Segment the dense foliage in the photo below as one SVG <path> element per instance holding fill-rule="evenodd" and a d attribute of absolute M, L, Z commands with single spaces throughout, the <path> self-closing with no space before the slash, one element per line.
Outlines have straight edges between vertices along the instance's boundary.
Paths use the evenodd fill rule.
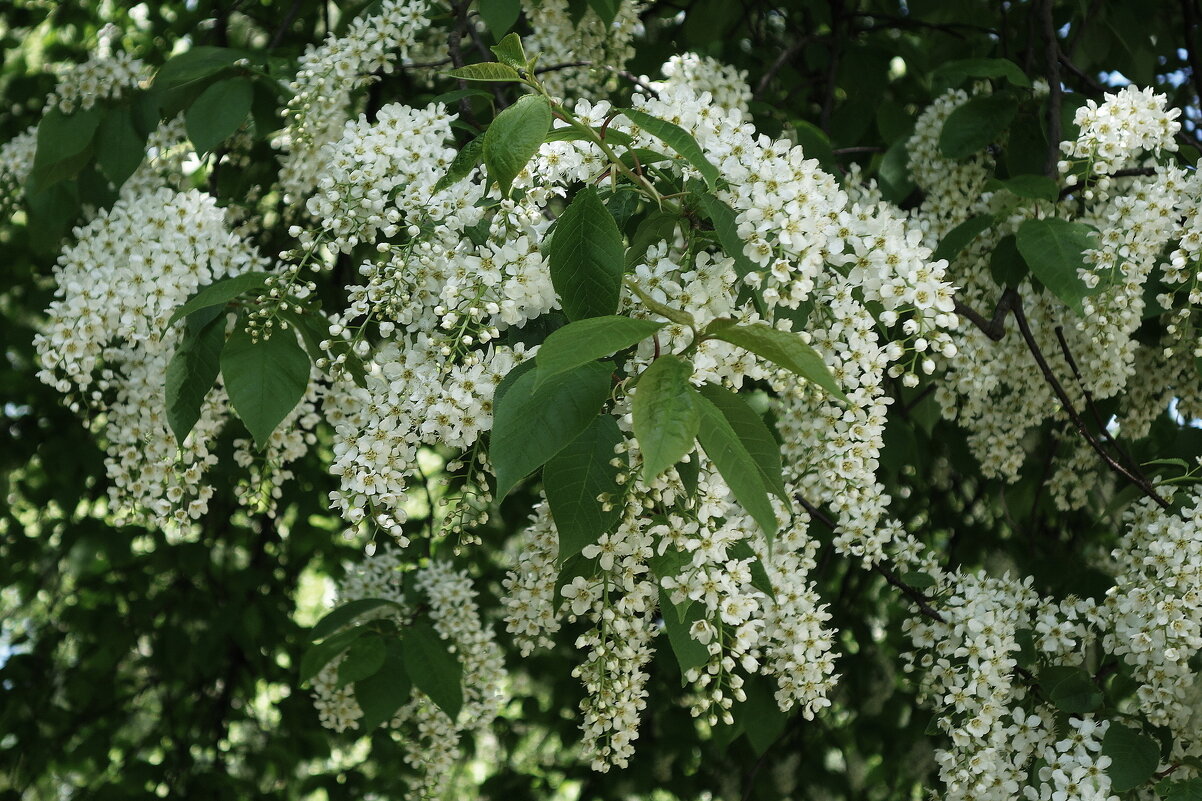
<path fill-rule="evenodd" d="M 0 795 L 6 798 L 700 798 L 1202 799 L 1202 467 L 1201 221 L 1197 3 L 939 0 L 451 0 L 207 0 L 132 5 L 14 0 L 0 22 L 6 56 L 0 76 L 0 207 L 4 496 L 0 500 Z"/>

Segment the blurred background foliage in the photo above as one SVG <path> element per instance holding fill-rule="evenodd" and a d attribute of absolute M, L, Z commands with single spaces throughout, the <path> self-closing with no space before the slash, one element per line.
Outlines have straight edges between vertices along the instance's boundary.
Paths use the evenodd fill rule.
<path fill-rule="evenodd" d="M 32 226 L 21 211 L 0 220 L 0 415 L 0 620 L 0 799 L 119 799 L 151 796 L 295 799 L 399 798 L 406 768 L 388 731 L 357 739 L 328 734 L 296 681 L 295 666 L 335 581 L 368 544 L 347 539 L 324 499 L 335 484 L 323 469 L 329 434 L 296 467 L 275 522 L 234 513 L 232 459 L 223 459 L 213 483 L 223 488 L 195 539 L 169 539 L 160 532 L 114 525 L 107 511 L 102 451 L 77 415 L 37 378 L 31 339 L 50 297 L 53 256 L 80 210 L 75 204 L 47 227 Z M 508 652 L 515 699 L 487 741 L 478 742 L 452 793 L 455 797 L 512 798 L 918 798 L 931 789 L 933 733 L 899 665 L 906 602 L 878 576 L 834 557 L 827 546 L 815 575 L 840 631 L 840 683 L 827 714 L 809 722 L 777 712 L 768 688 L 752 686 L 733 726 L 698 730 L 682 703 L 679 670 L 663 647 L 651 666 L 650 705 L 630 769 L 597 775 L 570 756 L 577 734 L 574 632 L 567 626 L 557 649 L 524 659 Z M 653 76 L 671 54 L 693 50 L 747 70 L 756 124 L 767 134 L 792 136 L 834 173 L 858 164 L 898 203 L 918 202 L 905 173 L 904 144 L 917 113 L 946 86 L 936 69 L 952 59 L 1008 57 L 1033 77 L 1045 71 L 1032 2 L 988 0 L 653 0 L 642 14 L 647 29 L 628 71 Z M 1033 462 L 1014 487 L 983 481 L 956 428 L 940 419 L 930 392 L 898 387 L 882 467 L 900 520 L 922 519 L 929 543 L 943 548 L 949 565 L 1016 567 L 1053 595 L 1100 593 L 1107 579 L 1074 568 L 1076 539 L 1085 534 L 1101 546 L 1117 536 L 1105 513 L 1058 515 L 1041 489 L 1047 472 Z M 232 46 L 266 54 L 273 76 L 287 81 L 298 54 L 371 4 L 295 0 L 194 0 L 142 3 L 7 0 L 0 15 L 0 143 L 38 122 L 59 65 L 87 60 L 106 24 L 120 28 L 119 47 L 156 67 L 188 45 Z M 1193 0 L 1157 3 L 1068 0 L 1054 4 L 1068 108 L 1127 80 L 1168 93 L 1192 138 L 1201 77 L 1191 71 L 1197 14 Z M 491 559 L 471 561 L 484 609 L 496 613 L 509 536 L 523 525 L 532 501 L 528 489 L 511 494 L 481 538 Z M 277 166 L 266 130 L 258 129 L 248 169 L 192 177 L 229 205 L 253 194 L 278 203 L 270 191 Z M 388 101 L 422 105 L 455 84 L 437 80 L 432 90 L 405 69 L 365 89 L 359 103 L 369 113 Z M 1144 448 L 1161 458 L 1202 453 L 1200 434 L 1165 413 Z M 288 247 L 284 226 L 266 227 L 257 242 L 265 254 Z M 354 262 L 348 258 L 322 292 L 339 293 Z M 408 526 L 422 527 L 431 509 L 417 497 Z M 1029 450 L 1038 455 L 1054 448 L 1050 427 Z M 89 197 L 81 177 L 80 203 L 104 203 L 103 193 Z M 489 119 L 489 101 L 474 98 L 476 117 Z"/>

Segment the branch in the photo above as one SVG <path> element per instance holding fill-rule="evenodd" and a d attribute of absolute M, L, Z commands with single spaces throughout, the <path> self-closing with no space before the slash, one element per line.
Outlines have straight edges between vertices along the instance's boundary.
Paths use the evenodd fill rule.
<path fill-rule="evenodd" d="M 1049 87 L 1048 114 L 1048 149 L 1045 165 L 1045 174 L 1054 179 L 1059 175 L 1057 166 L 1060 158 L 1062 92 L 1059 69 L 1060 57 L 1052 11 L 1053 0 L 1043 0 L 1041 7 L 1042 32 L 1045 43 L 1045 62 Z"/>
<path fill-rule="evenodd" d="M 885 578 L 886 582 L 898 589 L 913 601 L 923 615 L 939 622 L 945 622 L 944 617 L 930 605 L 929 599 L 916 588 L 900 579 L 890 568 L 877 561 L 870 566 L 870 570 Z M 833 519 L 799 495 L 795 495 L 795 500 L 814 518 L 829 528 L 832 532 L 837 531 L 837 525 Z"/>
<path fill-rule="evenodd" d="M 1199 64 L 1193 37 L 1197 26 L 1193 6 L 1193 0 L 1180 0 L 1180 5 L 1183 12 L 1185 48 L 1190 69 L 1190 75 L 1197 99 L 1202 102 L 1202 69 Z"/>
<path fill-rule="evenodd" d="M 1016 294 L 1013 311 L 1020 332 L 1046 381 L 1052 389 L 1078 432 L 1111 470 L 1137 487 L 1163 509 L 1170 510 L 1172 505 L 1160 496 L 1149 481 L 1132 473 L 1109 454 L 1089 431 L 1083 420 L 1074 407 L 1067 393 L 1050 368 L 1032 333 L 1023 309 L 1021 300 Z"/>
<path fill-rule="evenodd" d="M 268 50 L 274 50 L 282 41 L 284 36 L 295 20 L 300 10 L 302 4 L 302 0 L 294 0 L 279 25 L 274 32 L 268 44 Z"/>
<path fill-rule="evenodd" d="M 753 95 L 753 99 L 760 100 L 766 91 L 771 81 L 783 66 L 789 62 L 807 43 L 814 40 L 810 37 L 803 37 L 797 39 L 781 52 L 761 77 Z"/>
<path fill-rule="evenodd" d="M 1003 293 L 996 306 L 991 320 L 987 320 L 981 315 L 958 299 L 954 300 L 956 313 L 973 323 L 980 330 L 992 341 L 1000 341 L 1005 335 L 1005 319 L 1010 310 L 1014 308 L 1015 303 L 1020 301 L 1017 291 L 1012 288 L 1007 288 Z"/>
<path fill-rule="evenodd" d="M 823 102 L 820 114 L 820 127 L 824 132 L 829 133 L 829 126 L 835 99 L 837 80 L 837 75 L 841 52 L 839 34 L 838 30 L 841 23 L 842 11 L 842 0 L 828 0 L 830 8 L 831 19 L 830 40 L 830 54 L 827 69 Z"/>

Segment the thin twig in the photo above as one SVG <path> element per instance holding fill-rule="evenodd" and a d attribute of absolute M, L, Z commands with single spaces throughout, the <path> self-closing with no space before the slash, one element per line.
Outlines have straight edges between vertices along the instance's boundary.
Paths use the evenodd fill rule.
<path fill-rule="evenodd" d="M 1196 49 L 1194 45 L 1194 37 L 1197 26 L 1193 5 L 1193 0 L 1180 0 L 1185 30 L 1184 34 L 1186 55 L 1190 68 L 1190 76 L 1198 101 L 1202 102 L 1202 67 L 1200 67 Z"/>
<path fill-rule="evenodd" d="M 752 98 L 758 100 L 762 98 L 772 80 L 782 67 L 790 61 L 801 49 L 806 44 L 813 40 L 810 36 L 797 39 L 781 52 L 761 77 Z"/>
<path fill-rule="evenodd" d="M 1022 307 L 1021 297 L 1013 303 L 1013 312 L 1020 332 L 1046 381 L 1053 391 L 1078 432 L 1111 470 L 1134 485 L 1165 510 L 1171 510 L 1171 504 L 1160 495 L 1147 479 L 1141 479 L 1113 458 L 1090 432 L 1060 382 L 1052 371 L 1031 331 L 1030 327 Z"/>
<path fill-rule="evenodd" d="M 829 133 L 829 127 L 834 105 L 837 83 L 837 77 L 841 53 L 841 43 L 839 29 L 842 22 L 842 0 L 828 0 L 830 8 L 831 21 L 830 28 L 830 49 L 826 75 L 823 102 L 820 114 L 820 127 L 824 132 Z"/>
<path fill-rule="evenodd" d="M 870 570 L 881 576 L 892 586 L 898 589 L 914 602 L 923 615 L 940 622 L 945 622 L 944 617 L 930 605 L 930 599 L 923 595 L 921 591 L 899 578 L 891 569 L 880 562 L 870 565 Z M 837 525 L 833 519 L 799 495 L 795 495 L 796 501 L 814 518 L 833 531 L 837 531 Z"/>
<path fill-rule="evenodd" d="M 990 339 L 994 341 L 1000 341 L 1005 335 L 1005 318 L 1019 298 L 1018 293 L 1012 288 L 1008 288 L 1003 293 L 997 304 L 991 320 L 987 320 L 981 315 L 958 299 L 954 300 L 956 313 L 970 321 Z"/>
<path fill-rule="evenodd" d="M 268 45 L 268 51 L 273 50 L 282 42 L 283 38 L 295 20 L 300 10 L 302 4 L 302 0 L 294 0 L 279 25 L 273 33 Z"/>
<path fill-rule="evenodd" d="M 1059 47 L 1053 17 L 1053 0 L 1043 0 L 1041 5 L 1042 31 L 1045 42 L 1045 63 L 1049 86 L 1048 109 L 1048 149 L 1045 164 L 1045 174 L 1053 179 L 1057 177 L 1060 155 L 1062 92 L 1059 69 L 1060 58 Z"/>

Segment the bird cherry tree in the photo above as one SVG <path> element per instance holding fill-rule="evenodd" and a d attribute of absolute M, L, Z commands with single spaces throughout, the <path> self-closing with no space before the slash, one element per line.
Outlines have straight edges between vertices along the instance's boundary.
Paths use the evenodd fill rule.
<path fill-rule="evenodd" d="M 311 26 L 286 2 L 277 27 L 214 12 L 221 38 L 188 31 L 158 53 L 125 49 L 122 29 L 101 28 L 90 58 L 62 70 L 36 121 L 0 149 L 11 222 L 53 257 L 53 299 L 37 310 L 36 373 L 86 425 L 103 451 L 103 496 L 94 514 L 114 526 L 160 532 L 165 543 L 203 542 L 214 524 L 285 540 L 316 524 L 296 506 L 318 486 L 326 537 L 358 548 L 322 615 L 283 666 L 340 753 L 395 754 L 396 773 L 355 766 L 363 791 L 448 798 L 483 780 L 481 792 L 590 797 L 900 797 L 1082 799 L 1202 797 L 1202 498 L 1197 494 L 1202 224 L 1191 0 L 1180 5 L 1186 44 L 1126 11 L 1043 0 L 946 8 L 873 2 L 750 4 L 739 21 L 710 3 L 384 0 Z M 276 49 L 303 25 L 313 38 L 291 58 Z"/>

